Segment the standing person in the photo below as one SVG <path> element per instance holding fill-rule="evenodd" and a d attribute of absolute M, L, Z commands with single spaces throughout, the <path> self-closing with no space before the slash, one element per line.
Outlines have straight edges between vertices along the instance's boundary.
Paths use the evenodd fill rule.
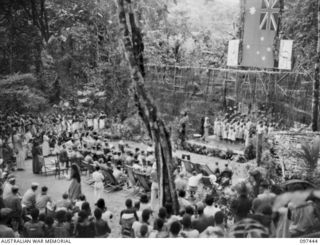
<path fill-rule="evenodd" d="M 74 201 L 78 199 L 78 198 L 81 194 L 81 181 L 80 172 L 77 166 L 73 164 L 71 167 L 71 172 L 70 176 L 71 180 L 71 183 L 69 187 L 68 192 L 70 200 Z"/>
<path fill-rule="evenodd" d="M 153 169 L 150 176 L 151 178 L 152 183 L 151 188 L 151 210 L 154 211 L 157 205 L 158 199 L 159 188 L 158 181 L 157 173 L 156 169 Z"/>
<path fill-rule="evenodd" d="M 187 132 L 186 133 L 187 129 L 186 131 L 187 124 L 189 120 L 189 118 L 187 113 L 186 111 L 183 115 L 183 116 L 179 122 L 179 134 L 180 142 L 180 146 L 183 148 L 185 144 Z"/>
<path fill-rule="evenodd" d="M 43 161 L 42 154 L 42 150 L 38 142 L 39 141 L 34 140 L 33 146 L 32 149 L 32 165 L 33 173 L 35 174 L 39 174 L 41 172 L 42 166 L 42 159 Z"/>
<path fill-rule="evenodd" d="M 203 139 L 206 143 L 209 135 L 209 130 L 211 125 L 209 121 L 209 118 L 207 117 L 205 117 L 204 124 L 204 134 Z"/>
<path fill-rule="evenodd" d="M 94 191 L 95 201 L 99 200 L 102 196 L 102 195 L 104 188 L 104 175 L 101 173 L 100 168 L 101 167 L 97 166 L 96 165 L 95 170 L 92 175 L 92 177 L 94 181 Z"/>
<path fill-rule="evenodd" d="M 69 168 L 69 163 L 68 154 L 66 149 L 66 145 L 64 144 L 63 143 L 61 151 L 59 153 L 59 160 L 62 166 L 62 168 L 67 167 L 65 168 Z"/>
<path fill-rule="evenodd" d="M 18 146 L 17 145 L 19 140 L 19 136 L 17 131 L 14 130 L 12 134 L 12 137 L 9 137 L 9 141 L 12 141 L 7 143 L 9 143 L 9 145 L 12 144 L 12 148 L 15 155 L 16 155 L 18 150 L 17 151 Z"/>
<path fill-rule="evenodd" d="M 200 132 L 199 132 L 202 138 L 204 135 L 204 131 L 205 133 L 204 129 L 205 117 L 202 117 L 200 123 L 201 124 L 200 128 Z"/>
<path fill-rule="evenodd" d="M 24 170 L 25 166 L 25 159 L 26 157 L 25 148 L 23 144 L 24 140 L 24 136 L 22 134 L 18 134 L 20 135 L 17 135 L 16 148 L 17 156 L 16 154 L 17 170 Z"/>
<path fill-rule="evenodd" d="M 43 136 L 43 140 L 42 149 L 43 157 L 48 157 L 50 154 L 49 140 L 50 140 L 46 133 L 45 132 Z"/>
<path fill-rule="evenodd" d="M 26 146 L 26 158 L 31 157 L 32 153 L 32 146 L 31 141 L 33 137 L 31 132 L 30 130 L 30 126 L 28 126 L 27 131 L 25 135 L 25 142 L 24 142 Z"/>

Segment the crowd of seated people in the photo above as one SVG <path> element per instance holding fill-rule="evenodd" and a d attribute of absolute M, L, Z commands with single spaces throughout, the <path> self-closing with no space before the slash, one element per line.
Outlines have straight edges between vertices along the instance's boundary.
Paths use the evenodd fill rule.
<path fill-rule="evenodd" d="M 20 187 L 16 185 L 14 176 L 10 176 L 9 180 L 5 183 L 0 200 L 0 237 L 67 238 L 73 237 L 78 238 L 106 238 L 110 236 L 117 237 L 144 238 L 191 238 L 264 237 L 297 237 L 318 229 L 319 225 L 319 220 L 317 216 L 317 205 L 310 199 L 304 206 L 296 207 L 291 202 L 277 210 L 273 210 L 273 205 L 278 195 L 265 180 L 261 185 L 257 196 L 252 195 L 247 185 L 243 183 L 237 187 L 231 199 L 230 208 L 231 215 L 227 214 L 220 201 L 222 197 L 214 193 L 210 193 L 195 202 L 191 199 L 188 183 L 183 183 L 180 179 L 180 186 L 178 191 L 180 208 L 178 212 L 174 212 L 172 203 L 168 203 L 156 209 L 152 209 L 150 198 L 148 194 L 142 194 L 140 198 L 124 200 L 123 208 L 118 210 L 120 217 L 119 223 L 115 223 L 114 216 L 108 209 L 103 198 L 98 199 L 94 206 L 90 205 L 84 194 L 80 195 L 78 199 L 73 202 L 65 192 L 59 200 L 53 200 L 50 194 L 50 189 L 45 186 L 40 187 L 38 183 L 32 183 L 30 187 L 22 196 L 19 192 Z M 110 228 L 110 224 L 120 226 L 117 233 Z M 178 178 L 184 178 L 181 173 Z"/>
<path fill-rule="evenodd" d="M 23 195 L 19 192 L 20 188 L 16 183 L 14 175 L 10 174 L 0 189 L 0 237 L 40 237 L 67 238 L 71 237 L 82 238 L 130 237 L 135 238 L 212 238 L 235 237 L 298 237 L 319 229 L 319 215 L 318 200 L 310 198 L 304 205 L 298 206 L 290 201 L 277 209 L 273 209 L 275 200 L 281 194 L 267 179 L 259 181 L 259 185 L 243 183 L 235 187 L 216 190 L 221 172 L 217 164 L 214 175 L 209 177 L 213 185 L 209 191 L 202 193 L 201 185 L 203 175 L 196 171 L 189 173 L 182 167 L 178 165 L 174 173 L 174 180 L 178 199 L 179 209 L 175 210 L 172 202 L 159 207 L 158 198 L 157 168 L 154 153 L 152 147 L 143 150 L 139 148 L 129 149 L 120 141 L 117 147 L 91 127 L 89 128 L 56 132 L 52 134 L 56 140 L 49 147 L 48 155 L 43 156 L 43 151 L 47 151 L 47 145 L 42 142 L 42 152 L 38 153 L 44 157 L 55 154 L 60 165 L 68 169 L 80 169 L 84 166 L 91 171 L 94 186 L 95 206 L 91 205 L 84 194 L 79 192 L 75 198 L 68 193 L 63 193 L 58 200 L 54 200 L 50 194 L 50 188 L 44 186 L 40 187 L 38 183 L 30 183 L 30 187 Z M 138 199 L 127 199 L 117 211 L 120 216 L 119 224 L 114 223 L 114 215 L 107 208 L 100 190 L 105 187 L 106 171 L 111 173 L 118 183 L 122 182 L 128 187 L 135 187 L 134 180 L 130 181 L 128 169 L 148 177 L 150 189 Z M 120 228 L 120 232 L 115 231 L 110 227 L 112 222 Z M 256 173 L 252 173 L 252 178 L 256 177 Z M 229 199 L 229 203 L 225 201 L 227 195 Z M 227 164 L 224 168 L 230 168 Z M 40 167 L 35 166 L 36 170 Z"/>

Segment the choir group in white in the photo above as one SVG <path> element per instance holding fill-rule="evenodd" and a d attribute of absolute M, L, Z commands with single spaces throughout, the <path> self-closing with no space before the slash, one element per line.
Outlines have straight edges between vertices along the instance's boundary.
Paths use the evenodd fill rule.
<path fill-rule="evenodd" d="M 214 121 L 213 126 L 209 123 L 206 117 L 204 125 L 205 131 L 205 140 L 208 136 L 208 132 L 209 132 L 208 128 L 213 127 L 213 131 L 215 136 L 219 139 L 233 144 L 238 143 L 245 143 L 246 147 L 249 143 L 249 141 L 252 136 L 252 131 L 254 135 L 255 134 L 262 134 L 266 135 L 272 133 L 275 129 L 276 126 L 275 123 L 270 123 L 262 121 L 258 122 L 254 122 L 254 121 L 250 119 L 242 120 L 244 119 L 234 120 L 230 120 L 217 117 Z"/>

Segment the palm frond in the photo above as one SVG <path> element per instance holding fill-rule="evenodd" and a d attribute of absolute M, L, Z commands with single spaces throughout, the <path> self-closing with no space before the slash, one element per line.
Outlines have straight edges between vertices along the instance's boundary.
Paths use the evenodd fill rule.
<path fill-rule="evenodd" d="M 320 149 L 320 139 L 318 138 L 317 138 L 310 144 L 306 143 L 301 146 L 301 151 L 297 152 L 297 157 L 303 159 L 307 168 L 314 169 L 317 167 Z"/>

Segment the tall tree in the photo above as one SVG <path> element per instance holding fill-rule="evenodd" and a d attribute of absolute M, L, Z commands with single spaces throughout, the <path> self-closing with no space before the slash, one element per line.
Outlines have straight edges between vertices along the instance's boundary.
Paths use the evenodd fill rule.
<path fill-rule="evenodd" d="M 166 203 L 172 203 L 174 211 L 178 212 L 179 207 L 177 199 L 176 191 L 173 179 L 173 167 L 172 148 L 170 139 L 170 135 L 166 128 L 164 122 L 159 117 L 157 108 L 145 90 L 143 72 L 141 60 L 141 54 L 139 51 L 144 44 L 138 43 L 143 41 L 139 38 L 135 38 L 141 36 L 140 30 L 136 27 L 133 9 L 131 0 L 126 0 L 126 5 L 124 0 L 116 0 L 117 5 L 120 28 L 125 55 L 127 61 L 129 66 L 131 76 L 133 95 L 141 117 L 155 145 L 155 152 L 158 174 L 160 206 Z"/>
<path fill-rule="evenodd" d="M 312 102 L 313 110 L 312 129 L 314 131 L 318 131 L 318 127 L 319 109 L 319 87 L 320 83 L 319 78 L 320 78 L 319 74 L 320 70 L 320 0 L 318 0 L 317 11 L 318 9 L 317 20 L 317 25 L 318 30 L 317 32 L 318 36 L 317 45 L 317 56 L 315 66 L 315 72 L 313 88 L 313 104 Z"/>

